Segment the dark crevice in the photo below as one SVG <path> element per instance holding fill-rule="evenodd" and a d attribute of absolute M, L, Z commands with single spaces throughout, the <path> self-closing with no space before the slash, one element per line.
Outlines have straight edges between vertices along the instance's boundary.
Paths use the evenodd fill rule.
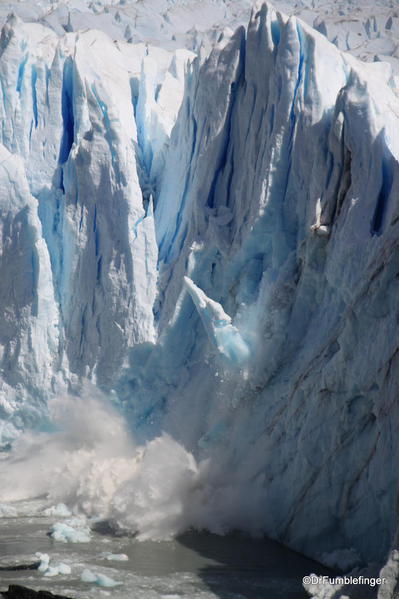
<path fill-rule="evenodd" d="M 60 167 L 60 174 L 59 185 L 59 189 L 63 192 L 61 193 L 65 194 L 64 179 L 64 174 L 63 169 L 64 168 Z"/>
<path fill-rule="evenodd" d="M 351 171 L 352 161 L 352 156 L 351 152 L 344 142 L 344 131 L 342 137 L 342 141 L 343 163 L 339 180 L 336 193 L 336 201 L 334 209 L 331 217 L 331 221 L 334 222 L 339 216 L 341 212 L 344 202 L 346 196 L 351 186 L 352 182 L 352 175 Z"/>
<path fill-rule="evenodd" d="M 217 184 L 220 176 L 223 172 L 227 163 L 227 158 L 231 144 L 232 114 L 236 100 L 238 85 L 235 81 L 230 85 L 230 105 L 227 120 L 227 128 L 221 156 L 212 181 L 207 201 L 206 206 L 213 209 L 215 205 L 215 193 Z"/>
<path fill-rule="evenodd" d="M 298 24 L 297 26 L 297 32 L 299 44 L 299 59 L 297 75 L 290 112 L 290 124 L 288 148 L 286 172 L 282 196 L 283 201 L 285 200 L 289 183 L 292 164 L 292 155 L 294 144 L 294 136 L 297 123 L 297 117 L 295 112 L 295 108 L 299 91 L 303 78 L 303 69 L 305 60 L 304 45 L 304 36 Z"/>
<path fill-rule="evenodd" d="M 295 106 L 298 95 L 299 89 L 302 82 L 303 76 L 303 68 L 305 59 L 304 46 L 304 37 L 301 28 L 297 24 L 297 32 L 299 44 L 299 61 L 297 78 L 294 91 L 293 98 L 290 115 L 291 129 L 291 142 L 294 133 L 296 122 Z M 291 146 L 290 150 L 291 152 L 292 148 Z"/>
<path fill-rule="evenodd" d="M 382 164 L 382 182 L 371 224 L 371 235 L 381 235 L 385 219 L 385 215 L 387 210 L 389 198 L 391 193 L 393 182 L 393 173 L 387 159 L 383 157 Z"/>
<path fill-rule="evenodd" d="M 31 73 L 32 96 L 33 113 L 34 115 L 35 128 L 39 127 L 38 126 L 38 115 L 37 94 L 36 88 L 37 78 L 37 71 L 35 66 L 32 66 Z"/>
<path fill-rule="evenodd" d="M 281 34 L 280 29 L 280 25 L 278 21 L 272 21 L 271 26 L 271 31 L 273 43 L 275 47 L 278 47 L 280 40 Z"/>
<path fill-rule="evenodd" d="M 227 164 L 228 154 L 231 149 L 231 140 L 233 121 L 233 115 L 238 93 L 238 91 L 243 84 L 245 79 L 244 67 L 245 63 L 245 36 L 243 36 L 241 41 L 240 54 L 240 62 L 236 81 L 232 82 L 230 86 L 230 100 L 226 122 L 226 131 L 222 151 L 211 185 L 206 204 L 207 207 L 212 208 L 215 206 L 215 193 L 217 184 L 220 176 L 223 172 Z M 229 199 L 227 195 L 227 205 Z"/>
<path fill-rule="evenodd" d="M 18 75 L 17 80 L 16 91 L 20 94 L 22 90 L 25 68 L 28 60 L 29 54 L 26 54 L 24 58 L 20 64 L 18 70 Z"/>
<path fill-rule="evenodd" d="M 99 247 L 100 243 L 98 227 L 97 218 L 97 206 L 94 207 L 93 223 L 93 227 L 95 246 L 95 254 L 97 258 L 99 255 Z"/>
<path fill-rule="evenodd" d="M 73 94 L 73 63 L 71 58 L 68 58 L 64 64 L 62 88 L 62 110 L 63 132 L 61 142 L 59 158 L 59 163 L 64 164 L 68 159 L 74 139 L 74 127 Z"/>
<path fill-rule="evenodd" d="M 97 263 L 97 269 L 96 278 L 98 283 L 100 283 L 101 279 L 102 269 L 102 256 L 100 256 Z"/>

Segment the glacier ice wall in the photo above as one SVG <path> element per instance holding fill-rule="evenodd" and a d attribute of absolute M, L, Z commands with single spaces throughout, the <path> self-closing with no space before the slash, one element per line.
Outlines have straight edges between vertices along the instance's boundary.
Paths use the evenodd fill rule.
<path fill-rule="evenodd" d="M 1 400 L 4 410 L 16 412 L 27 398 L 44 402 L 50 392 L 59 392 L 86 376 L 110 388 L 124 364 L 127 348 L 137 343 L 155 340 L 152 307 L 155 298 L 157 253 L 151 195 L 165 148 L 184 90 L 184 64 L 193 55 L 185 49 L 171 53 L 156 48 L 149 50 L 143 45 L 117 47 L 103 32 L 89 31 L 59 37 L 50 30 L 38 24 L 26 24 L 11 15 L 2 31 L 0 43 L 1 119 L 2 177 L 3 279 L 11 283 L 4 286 L 4 326 L 2 330 L 2 385 Z M 157 138 L 156 157 L 150 162 L 147 151 L 148 137 Z M 144 109 L 144 89 L 153 99 Z M 17 271 L 22 282 L 12 282 Z"/>
<path fill-rule="evenodd" d="M 353 547 L 363 560 L 379 559 L 388 548 L 396 528 L 397 456 L 395 436 L 397 376 L 394 369 L 398 344 L 396 307 L 398 150 L 395 132 L 399 115 L 397 98 L 373 65 L 363 65 L 343 54 L 295 18 L 286 19 L 264 5 L 254 12 L 247 33 L 242 29 L 212 52 L 202 66 L 194 61 L 188 76 L 187 89 L 179 119 L 172 136 L 155 213 L 160 265 L 159 294 L 156 310 L 160 333 L 159 345 L 131 379 L 133 420 L 166 429 L 200 455 L 211 457 L 210 479 L 214 486 L 208 509 L 217 514 L 221 531 L 232 524 L 251 530 L 261 528 L 294 548 L 319 558 L 331 551 Z M 188 275 L 205 294 L 223 306 L 252 353 L 246 369 L 232 368 L 212 346 L 193 303 L 183 287 L 183 275 Z"/>
<path fill-rule="evenodd" d="M 140 45 L 113 43 L 98 30 L 58 35 L 43 27 L 9 18 L 0 39 L 0 73 L 2 254 L 4 313 L 1 329 L 2 408 L 5 438 L 13 433 L 5 427 L 27 425 L 48 399 L 87 377 L 120 401 L 137 438 L 146 441 L 165 432 L 186 447 L 201 464 L 200 477 L 190 496 L 184 484 L 185 523 L 222 532 L 234 528 L 266 533 L 315 558 L 352 547 L 363 561 L 383 558 L 396 532 L 397 460 L 396 428 L 397 348 L 398 202 L 398 100 L 379 66 L 366 65 L 343 53 L 299 20 L 283 16 L 264 4 L 255 7 L 248 27 L 223 38 L 208 56 L 166 51 Z"/>

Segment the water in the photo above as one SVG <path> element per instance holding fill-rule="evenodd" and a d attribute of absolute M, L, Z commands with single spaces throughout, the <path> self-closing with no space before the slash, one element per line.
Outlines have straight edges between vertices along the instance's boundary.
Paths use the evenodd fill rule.
<path fill-rule="evenodd" d="M 318 564 L 282 547 L 273 541 L 262 539 L 251 539 L 238 534 L 223 537 L 207 533 L 188 532 L 171 541 L 142 541 L 127 537 L 118 538 L 94 533 L 90 543 L 76 544 L 56 542 L 47 535 L 55 518 L 37 517 L 0 518 L 0 565 L 14 561 L 18 563 L 28 563 L 34 561 L 35 552 L 48 553 L 53 564 L 62 562 L 71 566 L 73 572 L 69 575 L 60 575 L 50 578 L 35 570 L 12 572 L 0 572 L 0 590 L 6 590 L 9 584 L 21 584 L 37 590 L 46 590 L 80 599 L 94 597 L 111 597 L 117 599 L 303 599 L 307 596 L 302 587 L 301 581 L 303 576 L 313 572 L 323 574 L 330 573 Z M 80 580 L 81 573 L 87 568 L 96 573 L 104 574 L 123 584 L 111 589 L 102 588 Z M 104 552 L 128 554 L 129 561 L 108 561 L 102 556 Z"/>

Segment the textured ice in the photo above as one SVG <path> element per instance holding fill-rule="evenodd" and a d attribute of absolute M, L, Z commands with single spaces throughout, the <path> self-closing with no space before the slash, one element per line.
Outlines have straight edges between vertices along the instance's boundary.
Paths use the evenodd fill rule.
<path fill-rule="evenodd" d="M 395 534 L 398 448 L 396 443 L 399 333 L 397 325 L 399 104 L 390 67 L 381 63 L 362 63 L 326 40 L 337 25 L 301 5 L 323 34 L 267 5 L 256 4 L 247 28 L 210 34 L 198 57 L 178 47 L 187 45 L 185 22 L 165 50 L 142 40 L 162 42 L 158 17 L 142 26 L 139 40 L 116 41 L 119 36 L 85 28 L 108 18 L 83 3 L 69 12 L 58 2 L 45 16 L 40 6 L 31 7 L 33 24 L 10 15 L 0 38 L 0 171 L 1 233 L 0 396 L 2 446 L 13 440 L 13 450 L 0 461 L 2 502 L 47 494 L 45 508 L 65 501 L 68 509 L 115 520 L 145 538 L 166 538 L 191 526 L 222 532 L 236 528 L 269 535 L 313 557 L 342 555 L 351 547 L 361 561 L 383 560 Z M 397 16 L 390 22 L 364 21 L 368 48 L 379 56 L 390 44 L 379 44 L 378 31 L 396 32 Z M 92 388 L 81 386 L 84 378 L 99 386 L 127 418 L 91 398 Z M 62 521 L 52 531 L 64 542 L 89 532 Z M 232 5 L 216 3 L 210 18 L 228 19 Z M 345 43 L 355 52 L 354 36 L 363 31 L 358 21 Z M 34 429 L 15 441 L 17 430 Z M 175 19 L 181 18 L 182 4 L 176 3 Z M 200 6 L 194 2 L 191 14 L 198 16 Z"/>
<path fill-rule="evenodd" d="M 114 554 L 107 552 L 106 552 L 102 554 L 102 557 L 109 561 L 128 561 L 128 559 L 129 559 L 127 555 L 122 553 L 118 554 Z"/>
<path fill-rule="evenodd" d="M 200 315 L 211 342 L 215 345 L 218 351 L 234 364 L 239 365 L 243 365 L 249 360 L 249 348 L 241 336 L 237 328 L 231 324 L 232 319 L 229 315 L 225 313 L 221 305 L 207 297 L 205 293 L 195 285 L 189 277 L 184 277 L 185 285 Z"/>
<path fill-rule="evenodd" d="M 10 517 L 13 518 L 18 516 L 18 512 L 16 508 L 14 506 L 6 504 L 0 504 L 0 517 L 3 518 L 3 517 L 8 518 Z"/>
<path fill-rule="evenodd" d="M 51 577 L 61 575 L 67 575 L 71 574 L 72 570 L 68 564 L 62 563 L 56 564 L 52 563 L 50 566 L 50 556 L 47 554 L 43 554 L 38 552 L 34 555 L 40 560 L 40 564 L 38 568 L 38 571 L 47 577 Z"/>
<path fill-rule="evenodd" d="M 202 46 L 209 50 L 219 39 L 222 34 L 228 36 L 238 25 L 247 23 L 252 7 L 252 0 L 235 0 L 231 2 L 218 2 L 214 0 L 155 0 L 139 2 L 128 0 L 122 2 L 80 0 L 66 3 L 61 0 L 45 0 L 35 4 L 29 0 L 17 2 L 5 2 L 0 5 L 0 25 L 4 22 L 8 13 L 12 10 L 26 21 L 45 24 L 59 34 L 90 28 L 105 31 L 112 39 L 132 43 L 147 42 L 172 50 L 184 47 L 196 51 Z M 367 61 L 383 60 L 392 63 L 399 74 L 396 48 L 399 32 L 399 20 L 394 3 L 386 0 L 370 3 L 365 0 L 354 0 L 344 2 L 340 0 L 320 0 L 313 2 L 306 0 L 273 0 L 276 8 L 289 14 L 293 13 L 320 31 L 342 50 L 347 50 Z"/>
<path fill-rule="evenodd" d="M 64 517 L 69 518 L 72 514 L 71 512 L 64 503 L 60 503 L 55 506 L 52 506 L 44 510 L 43 513 L 45 516 L 49 516 Z"/>
<path fill-rule="evenodd" d="M 81 580 L 84 582 L 96 584 L 99 586 L 113 588 L 123 583 L 116 581 L 104 574 L 91 572 L 93 571 L 86 569 L 81 573 Z"/>
<path fill-rule="evenodd" d="M 61 563 L 57 565 L 49 566 L 48 569 L 44 572 L 44 576 L 49 577 L 51 577 L 61 575 L 70 575 L 72 571 L 71 567 L 67 564 Z"/>
<path fill-rule="evenodd" d="M 46 572 L 49 567 L 49 564 L 50 558 L 48 554 L 43 554 L 39 552 L 38 551 L 35 555 L 40 561 L 39 569 L 38 567 L 39 572 Z"/>
<path fill-rule="evenodd" d="M 72 519 L 73 520 L 56 523 L 52 526 L 51 532 L 51 536 L 54 540 L 66 543 L 68 542 L 73 543 L 87 543 L 91 541 L 90 528 L 86 524 L 84 520 Z"/>

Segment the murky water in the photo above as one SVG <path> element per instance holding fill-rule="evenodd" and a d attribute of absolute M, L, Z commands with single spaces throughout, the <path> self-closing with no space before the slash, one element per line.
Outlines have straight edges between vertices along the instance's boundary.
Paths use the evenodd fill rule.
<path fill-rule="evenodd" d="M 238 535 L 219 536 L 206 533 L 187 533 L 170 542 L 137 541 L 133 538 L 117 538 L 94 533 L 90 543 L 75 544 L 56 542 L 47 535 L 55 518 L 38 517 L 0 518 L 0 565 L 14 560 L 19 563 L 32 562 L 36 552 L 49 553 L 52 563 L 66 563 L 72 568 L 71 574 L 48 577 L 37 571 L 0 572 L 0 590 L 6 590 L 9 584 L 22 584 L 35 589 L 47 590 L 80 599 L 100 596 L 118 599 L 303 599 L 307 596 L 301 585 L 302 577 L 311 572 L 328 573 L 325 569 L 314 562 L 292 552 L 269 540 L 254 540 Z M 110 589 L 80 581 L 84 568 L 105 575 L 122 584 Z M 129 561 L 108 561 L 103 557 L 104 552 L 128 554 Z"/>

